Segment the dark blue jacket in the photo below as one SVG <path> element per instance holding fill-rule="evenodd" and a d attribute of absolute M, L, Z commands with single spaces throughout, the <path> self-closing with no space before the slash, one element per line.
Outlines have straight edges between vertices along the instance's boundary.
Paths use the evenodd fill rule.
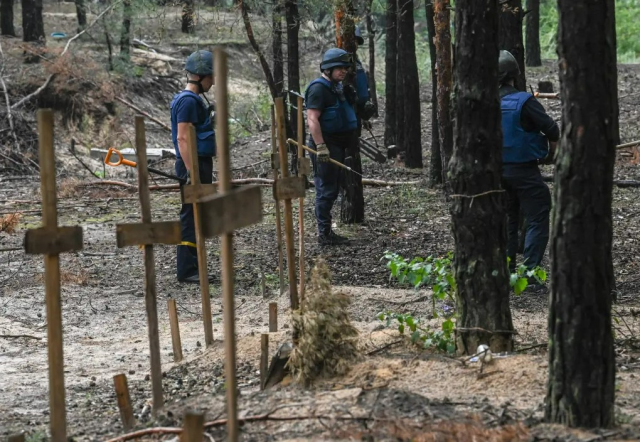
<path fill-rule="evenodd" d="M 323 109 L 320 118 L 320 124 L 323 133 L 332 134 L 348 132 L 358 128 L 356 114 L 353 108 L 346 99 L 341 99 L 337 93 L 333 90 L 331 82 L 323 77 L 320 77 L 311 82 L 307 88 L 307 92 L 311 86 L 317 83 L 321 84 L 328 88 L 336 98 L 336 102 L 333 106 Z"/>
<path fill-rule="evenodd" d="M 201 98 L 193 92 L 185 90 L 174 96 L 171 105 L 172 138 L 177 158 L 181 158 L 178 146 L 177 137 L 177 129 L 178 125 L 176 108 L 178 103 L 184 100 L 195 100 L 195 105 L 199 107 L 197 112 L 199 121 L 191 123 L 195 126 L 197 141 L 197 146 L 198 156 L 205 157 L 211 157 L 216 155 L 216 145 L 215 134 L 209 112 Z"/>
<path fill-rule="evenodd" d="M 358 106 L 363 106 L 370 98 L 369 88 L 367 75 L 365 70 L 361 62 L 358 59 L 356 62 L 356 89 L 358 98 L 357 101 Z"/>
<path fill-rule="evenodd" d="M 526 92 L 518 92 L 503 96 L 501 100 L 503 140 L 503 164 L 526 163 L 543 159 L 547 156 L 549 148 L 547 138 L 541 133 L 537 131 L 528 132 L 523 129 L 521 122 L 521 117 L 522 109 L 526 102 L 534 96 Z"/>

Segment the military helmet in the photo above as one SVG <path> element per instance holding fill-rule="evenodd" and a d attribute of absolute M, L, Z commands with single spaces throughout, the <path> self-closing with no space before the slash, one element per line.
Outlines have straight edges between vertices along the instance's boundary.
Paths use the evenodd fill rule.
<path fill-rule="evenodd" d="M 362 45 L 364 44 L 364 40 L 359 26 L 355 26 L 355 35 L 358 45 Z"/>
<path fill-rule="evenodd" d="M 331 48 L 326 51 L 323 56 L 320 66 L 321 71 L 332 68 L 337 67 L 350 67 L 353 63 L 353 58 L 351 54 L 342 49 L 338 48 Z"/>
<path fill-rule="evenodd" d="M 510 78 L 514 78 L 521 73 L 520 71 L 518 63 L 514 56 L 508 51 L 502 49 L 499 54 L 499 76 L 499 82 L 502 83 L 506 80 Z"/>
<path fill-rule="evenodd" d="M 185 65 L 185 70 L 190 73 L 195 75 L 204 76 L 213 75 L 213 55 L 210 51 L 202 50 L 198 50 L 190 55 L 187 59 Z"/>

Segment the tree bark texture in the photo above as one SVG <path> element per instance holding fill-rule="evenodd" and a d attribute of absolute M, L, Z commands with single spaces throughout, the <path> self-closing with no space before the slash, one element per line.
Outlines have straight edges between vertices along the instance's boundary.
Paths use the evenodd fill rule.
<path fill-rule="evenodd" d="M 546 417 L 548 421 L 575 427 L 609 427 L 614 425 L 615 360 L 612 330 L 611 310 L 614 281 L 612 262 L 612 184 L 614 168 L 618 106 L 614 0 L 586 2 L 559 0 L 558 48 L 560 61 L 561 96 L 564 103 L 572 103 L 563 107 L 563 131 L 555 169 L 553 232 L 551 243 L 552 271 L 549 325 L 549 379 L 546 404 Z"/>
<path fill-rule="evenodd" d="M 405 147 L 405 140 L 404 123 L 405 119 L 404 110 L 404 83 L 405 79 L 404 72 L 404 58 L 398 55 L 401 50 L 400 43 L 402 30 L 401 25 L 401 20 L 400 16 L 402 12 L 401 9 L 402 3 L 407 0 L 397 0 L 396 26 L 397 32 L 396 46 L 394 52 L 396 58 L 395 67 L 396 65 L 395 83 L 396 95 L 395 104 L 395 137 L 396 151 L 403 160 L 406 156 Z"/>
<path fill-rule="evenodd" d="M 285 0 L 285 9 L 287 32 L 287 79 L 288 89 L 301 93 L 299 58 L 299 41 L 300 19 L 298 4 L 297 0 Z M 293 136 L 297 140 L 297 110 L 290 107 L 290 125 Z M 297 149 L 295 148 L 291 151 L 297 156 Z M 297 164 L 295 161 L 291 163 L 297 168 Z M 297 102 L 292 98 L 291 103 Z"/>
<path fill-rule="evenodd" d="M 194 14 L 195 16 L 194 8 L 194 4 L 193 0 L 182 0 L 182 14 L 181 29 L 182 33 L 186 33 L 189 34 L 194 32 Z"/>
<path fill-rule="evenodd" d="M 386 27 L 385 67 L 385 122 L 384 143 L 387 147 L 396 144 L 396 103 L 397 59 L 396 55 L 397 45 L 397 7 L 396 0 L 387 0 L 385 17 Z"/>
<path fill-rule="evenodd" d="M 498 45 L 497 36 L 498 18 L 497 1 L 457 0 L 456 6 L 455 28 L 457 33 L 455 50 L 456 68 L 456 109 L 455 142 L 450 167 L 452 229 L 455 246 L 454 271 L 457 284 L 460 318 L 457 323 L 457 345 L 459 353 L 474 354 L 479 344 L 488 344 L 492 351 L 510 351 L 513 347 L 513 327 L 509 303 L 509 277 L 507 269 L 506 240 L 506 220 L 504 206 L 504 196 L 501 186 L 502 151 L 501 112 L 496 78 L 498 71 Z"/>
<path fill-rule="evenodd" d="M 523 23 L 522 0 L 508 0 L 500 5 L 501 10 L 499 17 L 499 49 L 511 52 L 518 62 L 520 69 L 520 74 L 516 79 L 515 86 L 518 90 L 522 91 L 526 90 L 526 85 L 523 36 Z"/>
<path fill-rule="evenodd" d="M 23 36 L 23 42 L 33 42 L 44 43 L 45 39 L 43 21 L 43 5 L 42 0 L 21 0 L 22 8 Z"/>
<path fill-rule="evenodd" d="M 124 0 L 123 5 L 123 10 L 122 25 L 120 43 L 120 57 L 127 60 L 129 59 L 130 51 L 130 32 L 132 12 L 131 0 Z"/>
<path fill-rule="evenodd" d="M 245 0 L 238 0 L 238 4 L 243 20 L 248 39 L 261 64 L 271 95 L 274 100 L 279 96 L 277 90 L 275 83 L 274 78 L 268 63 L 255 38 L 252 27 L 249 15 L 249 10 Z"/>
<path fill-rule="evenodd" d="M 541 66 L 541 55 L 539 29 L 540 27 L 540 0 L 527 0 L 526 5 L 527 13 L 525 17 L 526 22 L 525 45 L 525 56 L 526 66 Z"/>
<path fill-rule="evenodd" d="M 378 109 L 378 102 L 376 85 L 375 68 L 376 65 L 375 60 L 375 37 L 376 31 L 374 24 L 373 16 L 371 10 L 373 0 L 368 0 L 365 5 L 366 26 L 368 35 L 368 43 L 369 63 L 368 80 L 371 100 L 376 108 L 375 118 L 379 116 Z"/>
<path fill-rule="evenodd" d="M 78 23 L 78 32 L 80 32 L 85 28 L 87 24 L 86 19 L 86 11 L 85 0 L 75 0 L 76 11 Z"/>
<path fill-rule="evenodd" d="M 447 177 L 448 165 L 451 158 L 453 147 L 453 125 L 451 117 L 451 94 L 453 85 L 452 76 L 452 57 L 450 23 L 450 0 L 434 0 L 435 46 L 436 50 L 437 96 L 438 130 L 440 141 L 442 168 L 443 175 L 442 182 L 447 186 L 449 181 Z"/>
<path fill-rule="evenodd" d="M 425 5 L 429 44 L 431 69 L 432 94 L 431 101 L 431 150 L 429 180 L 429 187 L 434 187 L 442 183 L 443 176 L 442 171 L 443 171 L 439 138 L 437 108 L 437 84 L 436 61 L 435 35 L 434 12 L 434 6 L 432 0 L 425 0 Z"/>
<path fill-rule="evenodd" d="M 282 18 L 283 8 L 280 0 L 275 0 L 272 11 L 272 41 L 273 63 L 273 76 L 276 90 L 279 96 L 283 96 L 284 86 L 284 65 L 282 33 Z"/>
<path fill-rule="evenodd" d="M 360 223 L 364 221 L 364 201 L 362 180 L 361 176 L 345 170 L 341 170 L 342 177 L 341 182 L 343 194 L 341 201 L 341 221 L 346 224 Z M 335 3 L 336 37 L 337 46 L 352 54 L 356 52 L 355 21 L 356 15 L 352 0 L 340 0 Z M 355 134 L 352 141 L 346 150 L 345 165 L 362 174 L 362 167 L 357 134 Z M 345 79 L 344 83 L 355 87 L 355 64 Z"/>
<path fill-rule="evenodd" d="M 415 50 L 414 12 L 414 0 L 399 0 L 398 6 L 399 12 L 398 43 L 398 58 L 402 60 L 403 73 L 402 90 L 402 99 L 397 101 L 403 106 L 403 123 L 398 125 L 398 131 L 404 133 L 403 141 L 404 145 L 398 147 L 405 152 L 405 166 L 409 168 L 423 168 L 422 156 L 420 96 L 418 71 Z"/>
<path fill-rule="evenodd" d="M 15 36 L 14 17 L 13 0 L 0 0 L 0 34 L 2 35 Z"/>

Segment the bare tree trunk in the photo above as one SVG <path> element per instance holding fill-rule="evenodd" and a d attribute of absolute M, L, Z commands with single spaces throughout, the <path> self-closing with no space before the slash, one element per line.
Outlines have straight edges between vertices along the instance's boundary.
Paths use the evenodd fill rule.
<path fill-rule="evenodd" d="M 488 344 L 492 351 L 511 351 L 513 347 L 513 327 L 509 303 L 509 277 L 507 269 L 506 238 L 506 222 L 503 193 L 501 189 L 502 145 L 501 112 L 496 78 L 498 71 L 498 44 L 497 37 L 498 17 L 497 2 L 480 2 L 476 0 L 457 0 L 455 18 L 456 40 L 456 99 L 455 142 L 450 168 L 452 230 L 455 246 L 454 272 L 457 284 L 460 318 L 457 324 L 457 344 L 459 353 L 474 354 L 479 344 Z"/>
<path fill-rule="evenodd" d="M 32 46 L 39 47 L 44 46 L 45 40 L 43 18 L 43 5 L 42 0 L 21 0 L 22 8 L 23 38 L 24 42 L 32 43 Z M 25 53 L 25 62 L 39 62 L 40 58 L 36 55 Z"/>
<path fill-rule="evenodd" d="M 527 0 L 526 4 L 527 9 L 527 13 L 525 17 L 526 23 L 526 42 L 525 46 L 526 54 L 526 66 L 541 66 L 541 55 L 539 31 L 540 25 L 540 0 Z"/>
<path fill-rule="evenodd" d="M 279 96 L 283 96 L 284 86 L 284 62 L 282 46 L 282 13 L 283 9 L 281 0 L 275 0 L 272 12 L 272 26 L 273 38 L 272 42 L 273 58 L 273 72 L 275 87 Z"/>
<path fill-rule="evenodd" d="M 123 11 L 122 26 L 120 42 L 120 55 L 121 59 L 128 61 L 130 56 L 130 32 L 132 11 L 131 4 L 131 0 L 123 0 Z"/>
<path fill-rule="evenodd" d="M 404 94 L 404 83 L 405 79 L 404 72 L 404 58 L 398 55 L 402 49 L 400 41 L 402 31 L 401 24 L 402 4 L 405 0 L 396 0 L 396 29 L 397 31 L 396 46 L 394 50 L 396 72 L 395 75 L 395 94 L 396 98 L 395 103 L 395 137 L 396 151 L 402 159 L 406 159 L 405 144 L 405 124 L 404 105 L 403 100 L 405 99 Z"/>
<path fill-rule="evenodd" d="M 189 34 L 194 32 L 194 4 L 193 0 L 182 0 L 182 16 L 181 29 L 182 33 L 186 33 Z"/>
<path fill-rule="evenodd" d="M 425 0 L 425 7 L 428 32 L 430 56 L 432 89 L 431 104 L 431 150 L 429 180 L 429 187 L 432 188 L 443 182 L 443 166 L 441 158 L 441 150 L 439 138 L 437 108 L 437 83 L 436 60 L 435 35 L 434 12 L 434 6 L 432 0 Z"/>
<path fill-rule="evenodd" d="M 376 85 L 375 68 L 376 65 L 375 60 L 375 37 L 376 31 L 374 28 L 374 23 L 371 8 L 373 0 L 367 0 L 365 7 L 366 26 L 368 35 L 369 53 L 369 63 L 368 80 L 370 91 L 371 100 L 376 108 L 375 117 L 379 117 L 378 106 L 378 102 Z"/>
<path fill-rule="evenodd" d="M 287 79 L 288 89 L 301 93 L 299 59 L 299 41 L 300 19 L 297 0 L 285 0 L 285 8 L 287 32 Z M 290 116 L 289 118 L 292 137 L 297 139 L 297 113 L 296 109 L 290 108 Z M 297 173 L 297 163 L 292 160 L 292 166 Z M 297 149 L 291 148 L 295 158 L 297 158 Z M 292 103 L 296 101 L 292 99 Z"/>
<path fill-rule="evenodd" d="M 387 7 L 385 16 L 386 28 L 385 68 L 385 123 L 384 142 L 386 147 L 396 144 L 396 120 L 397 122 L 396 103 L 397 60 L 396 56 L 397 44 L 397 5 L 396 0 L 387 0 Z"/>
<path fill-rule="evenodd" d="M 75 2 L 78 24 L 78 32 L 80 32 L 85 28 L 87 23 L 86 20 L 86 11 L 85 0 L 75 0 Z"/>
<path fill-rule="evenodd" d="M 443 173 L 442 181 L 445 186 L 445 193 L 448 193 L 448 180 L 446 175 L 453 148 L 453 126 L 451 118 L 452 65 L 451 53 L 450 11 L 450 0 L 434 0 L 435 45 L 436 49 L 437 64 L 437 96 L 438 130 L 440 141 L 442 168 Z"/>
<path fill-rule="evenodd" d="M 507 0 L 500 5 L 501 9 L 499 20 L 499 49 L 509 51 L 517 59 L 520 69 L 520 74 L 516 79 L 515 86 L 518 90 L 522 91 L 526 90 L 526 82 L 524 56 L 523 31 L 523 23 L 522 0 Z"/>
<path fill-rule="evenodd" d="M 551 243 L 552 271 L 549 325 L 549 376 L 545 417 L 547 421 L 575 427 L 614 427 L 615 359 L 611 313 L 614 278 L 612 263 L 612 193 L 618 111 L 614 0 L 580 3 L 569 0 L 559 0 L 558 52 L 563 64 L 560 74 L 562 101 L 572 105 L 563 107 L 563 133 L 555 170 L 553 231 Z"/>
<path fill-rule="evenodd" d="M 2 35 L 15 36 L 14 21 L 14 17 L 13 0 L 0 0 L 0 34 Z"/>
<path fill-rule="evenodd" d="M 398 58 L 402 60 L 403 75 L 402 88 L 402 95 L 403 99 L 398 101 L 403 105 L 403 136 L 404 145 L 400 148 L 405 151 L 405 166 L 409 168 L 423 168 L 422 157 L 420 95 L 418 71 L 415 50 L 414 11 L 414 0 L 399 0 L 398 53 Z"/>

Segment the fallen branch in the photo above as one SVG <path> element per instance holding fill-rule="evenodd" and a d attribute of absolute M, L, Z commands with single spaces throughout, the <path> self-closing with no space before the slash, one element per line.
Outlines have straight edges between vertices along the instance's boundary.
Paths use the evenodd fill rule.
<path fill-rule="evenodd" d="M 393 341 L 383 346 L 370 351 L 366 353 L 368 357 L 369 356 L 373 355 L 385 350 L 386 349 L 403 342 L 403 341 L 404 340 L 400 339 L 399 340 Z"/>
<path fill-rule="evenodd" d="M 14 247 L 12 248 L 4 248 L 0 249 L 0 252 L 6 252 L 17 251 L 21 251 L 25 249 L 22 247 Z"/>
<path fill-rule="evenodd" d="M 2 64 L 2 68 L 0 70 L 0 82 L 3 88 L 6 103 L 7 113 L 7 118 L 9 125 L 10 131 L 14 140 L 15 146 L 17 151 L 19 151 L 19 142 L 16 134 L 13 120 L 13 116 L 11 112 L 11 105 L 7 87 L 3 76 L 6 65 L 4 57 L 4 52 L 0 43 L 0 60 Z"/>
<path fill-rule="evenodd" d="M 110 5 L 96 17 L 96 19 L 87 26 L 80 32 L 76 34 L 76 35 L 69 39 L 65 47 L 60 56 L 63 56 L 68 50 L 70 46 L 71 42 L 78 38 L 92 27 L 108 12 L 116 6 L 122 2 L 122 0 L 118 0 Z"/>
<path fill-rule="evenodd" d="M 634 141 L 622 144 L 616 146 L 616 149 L 620 149 L 630 147 L 632 147 L 640 145 L 640 140 L 635 140 L 637 141 Z"/>
<path fill-rule="evenodd" d="M 75 148 L 75 140 L 76 139 L 72 138 L 70 147 L 70 151 L 75 159 L 90 173 L 92 177 L 96 177 L 96 175 L 91 169 L 88 165 L 86 165 L 76 153 Z"/>
<path fill-rule="evenodd" d="M 130 433 L 109 440 L 106 442 L 122 442 L 154 434 L 181 434 L 182 430 L 181 428 L 173 427 L 154 427 L 156 428 L 151 428 L 140 430 Z"/>
<path fill-rule="evenodd" d="M 0 338 L 11 338 L 9 339 L 25 338 L 39 340 L 43 339 L 40 337 L 35 336 L 31 335 L 21 334 L 19 335 L 0 335 Z"/>
<path fill-rule="evenodd" d="M 48 76 L 44 84 L 37 89 L 33 92 L 12 105 L 10 109 L 14 110 L 18 108 L 38 95 L 47 87 L 56 74 L 54 73 Z"/>
<path fill-rule="evenodd" d="M 160 126 L 167 131 L 171 132 L 171 127 L 147 113 L 131 103 L 121 97 L 117 96 L 114 98 L 120 102 L 139 113 Z"/>
<path fill-rule="evenodd" d="M 613 184 L 618 187 L 623 188 L 636 188 L 640 187 L 640 181 L 630 180 L 613 180 Z M 542 175 L 543 181 L 553 183 L 554 181 L 554 177 L 550 175 Z"/>

